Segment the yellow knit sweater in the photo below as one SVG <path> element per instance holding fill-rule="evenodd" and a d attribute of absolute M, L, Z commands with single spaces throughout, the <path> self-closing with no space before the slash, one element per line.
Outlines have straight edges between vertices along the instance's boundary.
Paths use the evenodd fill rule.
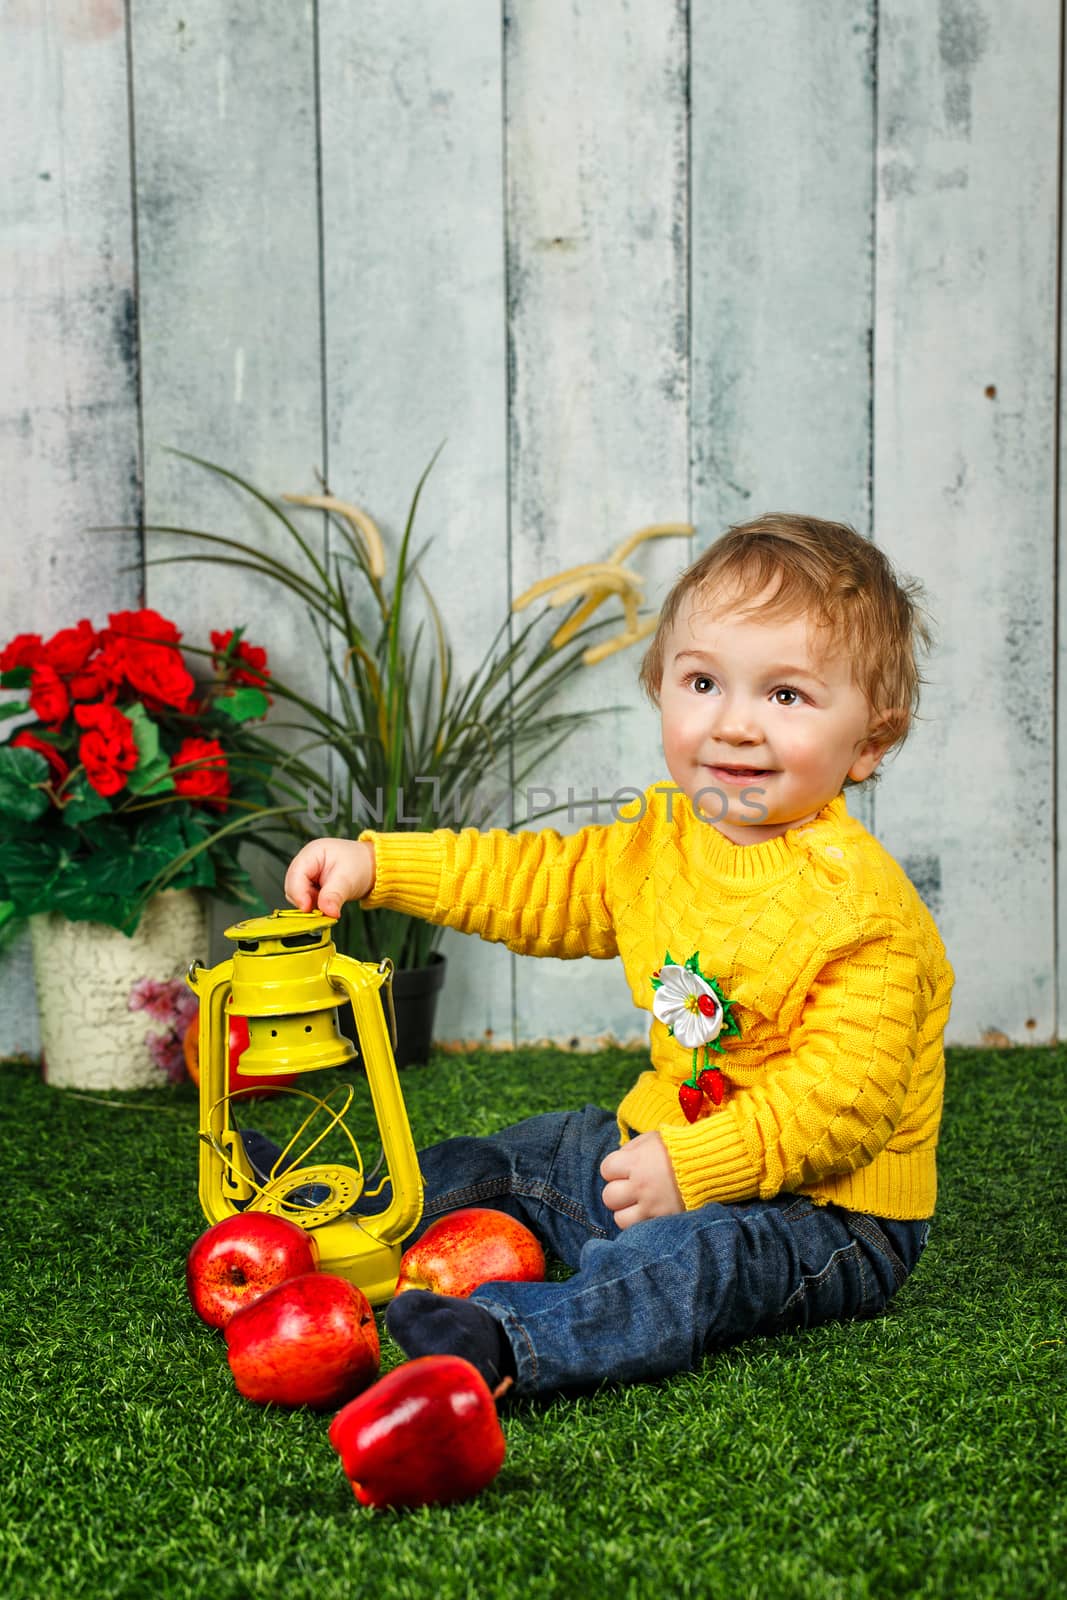
<path fill-rule="evenodd" d="M 789 1191 L 891 1219 L 931 1216 L 936 1194 L 935 1154 L 943 1099 L 944 1039 L 954 975 L 933 920 L 903 870 L 847 809 L 841 794 L 812 821 L 767 842 L 740 847 L 695 815 L 683 793 L 666 784 L 653 786 L 614 822 L 562 836 L 556 832 L 450 831 L 359 835 L 374 844 L 378 875 L 366 907 L 386 906 L 539 956 L 620 958 L 636 1007 L 652 1012 L 652 977 L 668 953 L 679 965 L 694 954 L 731 1004 L 740 1035 L 721 1035 L 708 1060 L 726 1075 L 724 1100 L 688 1124 L 677 1091 L 692 1069 L 692 1055 L 653 1017 L 650 1040 L 652 1069 L 643 1072 L 617 1109 L 622 1137 L 656 1128 L 664 1139 L 687 1210 L 711 1201 L 737 1201 Z"/>

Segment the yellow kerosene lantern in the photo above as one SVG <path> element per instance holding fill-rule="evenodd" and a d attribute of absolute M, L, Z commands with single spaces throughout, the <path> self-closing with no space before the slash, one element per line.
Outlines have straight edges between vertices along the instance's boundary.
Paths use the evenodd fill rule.
<path fill-rule="evenodd" d="M 275 1212 L 314 1232 L 321 1268 L 356 1283 L 374 1305 L 389 1301 L 396 1288 L 402 1242 L 418 1223 L 422 1212 L 423 1186 L 382 1005 L 383 986 L 391 1004 L 392 963 L 363 963 L 336 952 L 331 938 L 332 921 L 320 913 L 276 910 L 268 916 L 247 920 L 226 929 L 226 937 L 237 942 L 232 958 L 209 969 L 194 960 L 186 980 L 199 997 L 200 1121 L 199 1198 L 210 1223 L 241 1209 Z M 229 1091 L 228 1044 L 230 1016 L 247 1017 L 250 1043 L 237 1063 L 237 1075 L 281 1076 L 343 1066 L 357 1057 L 355 1047 L 338 1029 L 337 1006 L 350 1001 L 387 1169 L 374 1190 L 367 1192 L 359 1147 L 343 1119 L 354 1093 L 350 1087 L 340 1109 L 303 1090 L 282 1090 L 312 1102 L 312 1109 L 262 1182 L 253 1171 L 231 1114 L 231 1103 L 242 1091 Z M 355 1164 L 301 1164 L 336 1126 L 349 1139 Z M 388 1181 L 392 1199 L 379 1214 L 361 1215 L 353 1209 L 361 1198 L 379 1195 Z M 301 1152 L 299 1140 L 322 1112 L 327 1124 Z"/>

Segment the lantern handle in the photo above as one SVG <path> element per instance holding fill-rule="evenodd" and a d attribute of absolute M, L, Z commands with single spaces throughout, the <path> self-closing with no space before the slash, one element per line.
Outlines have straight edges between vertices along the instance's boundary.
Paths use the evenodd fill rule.
<path fill-rule="evenodd" d="M 407 1236 L 418 1223 L 423 1206 L 423 1180 L 401 1091 L 394 1055 L 390 1045 L 385 1003 L 378 993 L 383 986 L 389 993 L 392 1012 L 391 982 L 394 964 L 386 957 L 375 968 L 335 952 L 324 969 L 332 982 L 349 996 L 393 1194 L 392 1202 L 383 1212 L 359 1218 L 364 1231 L 380 1241 L 397 1241 Z M 368 968 L 377 980 L 368 982 Z"/>
<path fill-rule="evenodd" d="M 386 995 L 389 1030 L 394 1056 L 397 1049 L 397 1026 L 392 983 L 394 971 L 394 965 L 390 957 L 384 957 L 380 960 L 377 971 L 384 975 L 385 980 L 383 986 Z"/>

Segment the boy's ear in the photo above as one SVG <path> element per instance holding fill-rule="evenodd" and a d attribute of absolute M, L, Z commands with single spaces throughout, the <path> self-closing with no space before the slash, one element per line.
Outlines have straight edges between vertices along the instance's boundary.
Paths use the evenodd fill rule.
<path fill-rule="evenodd" d="M 865 743 L 856 752 L 848 776 L 856 783 L 862 782 L 872 774 L 898 735 L 900 719 L 898 712 L 889 711 L 873 715 Z"/>

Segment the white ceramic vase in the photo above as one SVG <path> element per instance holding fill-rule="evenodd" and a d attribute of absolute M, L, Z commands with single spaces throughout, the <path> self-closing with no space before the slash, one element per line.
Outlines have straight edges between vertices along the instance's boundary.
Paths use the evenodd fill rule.
<path fill-rule="evenodd" d="M 183 979 L 192 959 L 208 960 L 208 905 L 205 897 L 193 890 L 164 891 L 150 902 L 133 937 L 103 924 L 72 921 L 53 913 L 31 917 L 30 924 L 45 1080 L 53 1086 L 96 1090 L 158 1087 L 180 1074 L 181 1036 L 196 1004 Z"/>

